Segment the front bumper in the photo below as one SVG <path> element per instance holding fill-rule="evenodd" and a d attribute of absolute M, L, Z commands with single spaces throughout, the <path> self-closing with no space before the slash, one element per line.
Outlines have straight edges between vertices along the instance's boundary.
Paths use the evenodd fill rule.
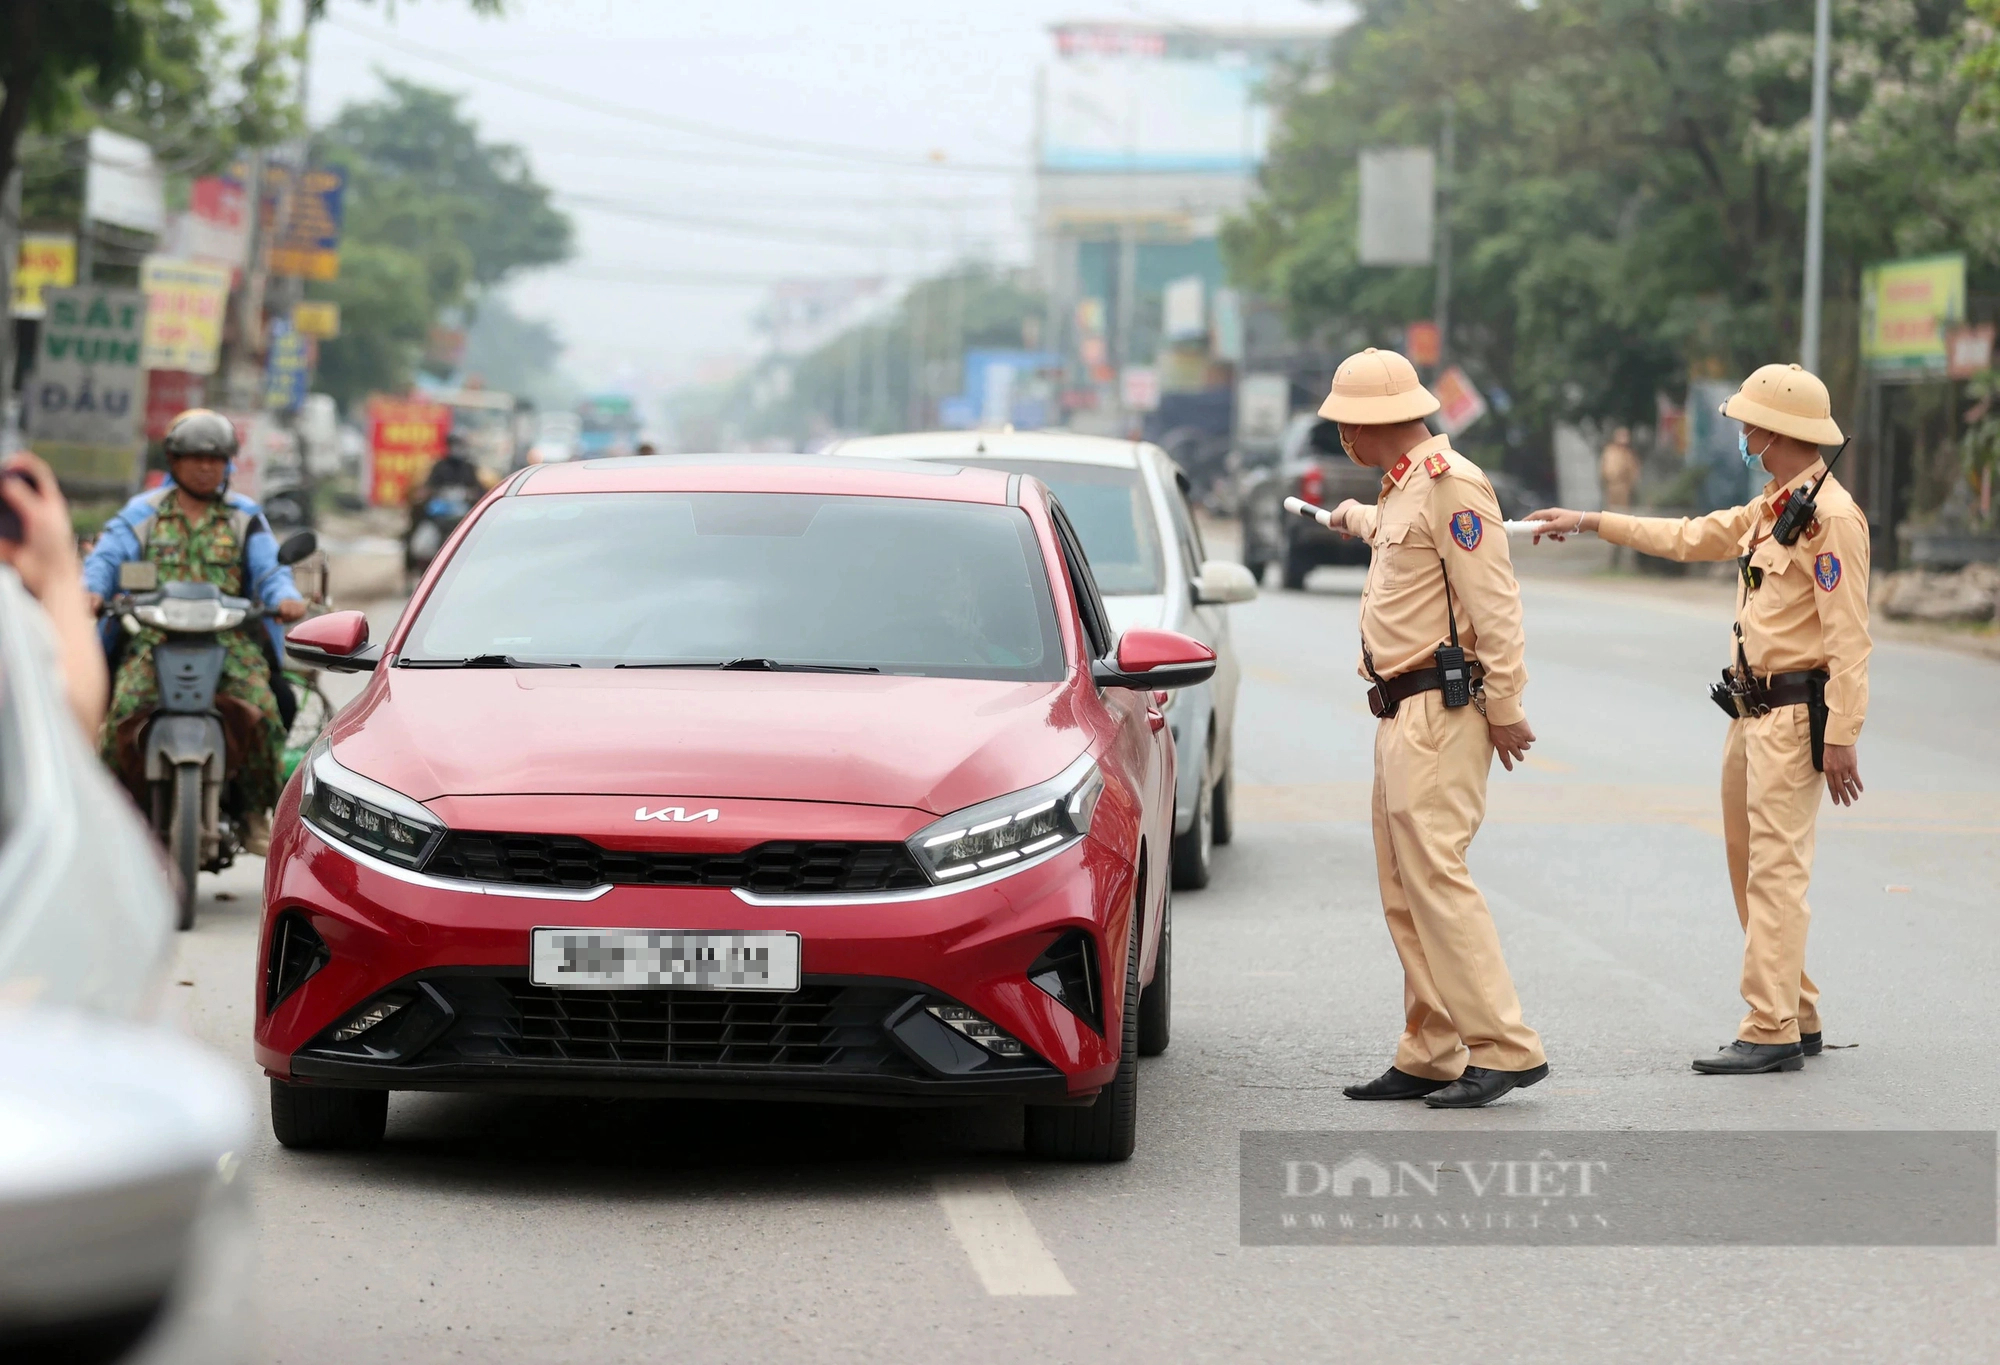
<path fill-rule="evenodd" d="M 273 1006 L 259 984 L 256 1060 L 272 1075 L 301 1082 L 389 1089 L 584 1094 L 670 1094 L 920 1103 L 1009 1098 L 1046 1103 L 1088 1099 L 1115 1074 L 1118 1044 L 1026 977 L 1029 965 L 1063 936 L 1082 930 L 1096 955 L 1100 1020 L 1121 1018 L 1123 975 L 1102 965 L 1122 962 L 1135 888 L 1133 866 L 1090 837 L 1039 864 L 985 885 L 851 897 L 749 898 L 721 888 L 616 886 L 588 896 L 517 894 L 499 886 L 444 887 L 390 874 L 354 858 L 298 820 L 292 791 L 280 807 L 269 865 L 261 962 L 271 961 L 273 928 L 286 915 L 300 915 L 325 944 L 325 962 Z M 803 981 L 799 992 L 555 991 L 528 982 L 530 930 L 551 927 L 787 931 L 801 935 Z M 1024 1044 L 1025 1056 L 1001 1059 L 964 1040 L 954 1056 L 928 1006 L 956 1004 L 973 1010 Z M 343 1045 L 332 1041 L 333 1030 L 385 992 L 415 1001 L 399 1041 L 385 1024 Z"/>

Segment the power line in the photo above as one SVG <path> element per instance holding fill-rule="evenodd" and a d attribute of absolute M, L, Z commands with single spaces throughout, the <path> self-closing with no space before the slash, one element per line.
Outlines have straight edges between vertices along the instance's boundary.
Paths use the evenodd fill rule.
<path fill-rule="evenodd" d="M 701 232 L 766 240 L 864 248 L 906 244 L 907 234 L 889 233 L 863 236 L 830 232 L 805 223 L 793 228 L 752 220 L 708 217 L 591 195 L 557 192 L 553 197 L 563 204 L 642 222 Z"/>
<path fill-rule="evenodd" d="M 393 38 L 366 26 L 330 16 L 320 22 L 403 53 L 407 53 L 477 78 L 606 116 L 621 118 L 694 136 L 757 148 L 912 169 L 945 169 L 943 162 L 848 145 L 823 143 L 759 134 L 694 120 L 681 119 L 651 111 L 581 95 L 564 88 L 468 62 L 444 50 L 398 36 Z M 1026 171 L 1026 165 L 961 163 L 949 168 L 957 172 L 1013 175 Z"/>

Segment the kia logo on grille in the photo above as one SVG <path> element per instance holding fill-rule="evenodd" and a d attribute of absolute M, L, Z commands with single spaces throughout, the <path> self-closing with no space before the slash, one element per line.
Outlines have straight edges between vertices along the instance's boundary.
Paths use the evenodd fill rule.
<path fill-rule="evenodd" d="M 663 807 L 651 812 L 643 805 L 636 809 L 635 821 L 653 820 L 679 822 L 709 821 L 713 822 L 719 820 L 719 809 L 710 808 L 689 812 L 678 806 Z"/>

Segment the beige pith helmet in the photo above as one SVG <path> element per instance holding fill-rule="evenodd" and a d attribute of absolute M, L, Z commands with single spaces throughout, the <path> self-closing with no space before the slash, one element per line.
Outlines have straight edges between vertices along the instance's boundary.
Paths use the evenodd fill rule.
<path fill-rule="evenodd" d="M 1420 381 L 1412 362 L 1397 352 L 1370 347 L 1343 360 L 1333 379 L 1330 394 L 1319 410 L 1320 417 L 1356 425 L 1382 425 L 1420 419 L 1440 410 L 1440 402 Z"/>
<path fill-rule="evenodd" d="M 1820 446 L 1840 444 L 1844 435 L 1830 415 L 1830 395 L 1823 381 L 1797 363 L 1773 363 L 1758 368 L 1744 383 L 1739 391 L 1720 406 L 1721 414 L 1754 426 Z"/>

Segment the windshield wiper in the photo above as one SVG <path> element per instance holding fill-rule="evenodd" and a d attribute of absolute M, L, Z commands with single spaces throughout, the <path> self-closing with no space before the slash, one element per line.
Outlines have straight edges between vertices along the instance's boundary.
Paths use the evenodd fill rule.
<path fill-rule="evenodd" d="M 866 674 L 879 674 L 881 669 L 874 666 L 844 665 L 778 661 L 767 657 L 745 656 L 722 661 L 675 661 L 651 663 L 622 663 L 614 666 L 623 669 L 705 669 L 743 671 L 809 672 Z"/>
<path fill-rule="evenodd" d="M 409 668 L 579 668 L 579 664 L 518 659 L 511 654 L 487 653 L 459 659 L 398 659 L 397 667 Z"/>

